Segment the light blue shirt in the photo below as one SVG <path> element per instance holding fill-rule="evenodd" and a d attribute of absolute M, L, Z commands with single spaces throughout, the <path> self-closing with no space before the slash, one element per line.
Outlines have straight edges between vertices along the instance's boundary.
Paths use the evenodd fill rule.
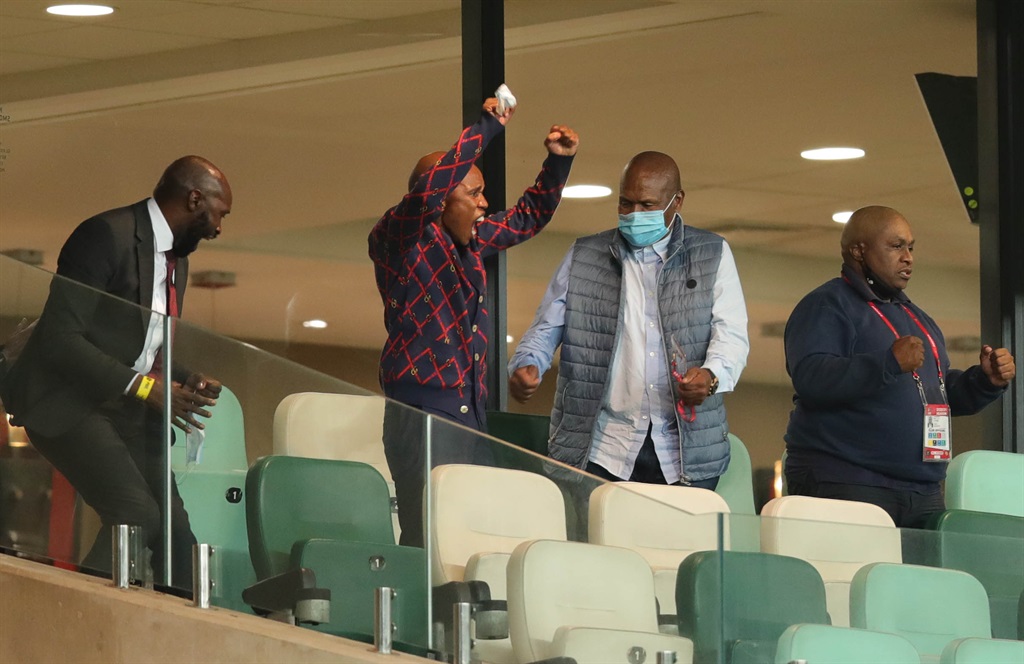
<path fill-rule="evenodd" d="M 675 402 L 660 322 L 657 299 L 657 284 L 666 259 L 670 235 L 650 246 L 623 252 L 623 300 L 619 309 L 619 333 L 609 370 L 610 385 L 597 415 L 589 459 L 620 478 L 629 479 L 650 425 L 652 437 L 665 480 L 671 485 L 681 479 L 679 437 L 675 412 Z M 746 308 L 733 255 L 727 243 L 723 241 L 721 258 L 713 289 L 712 334 L 703 365 L 719 378 L 719 392 L 732 392 L 745 365 L 749 349 Z M 562 342 L 565 320 L 565 307 L 573 248 L 570 248 L 551 281 L 531 326 L 521 340 L 507 368 L 510 374 L 520 367 L 534 365 L 542 376 L 550 367 L 555 351 Z"/>

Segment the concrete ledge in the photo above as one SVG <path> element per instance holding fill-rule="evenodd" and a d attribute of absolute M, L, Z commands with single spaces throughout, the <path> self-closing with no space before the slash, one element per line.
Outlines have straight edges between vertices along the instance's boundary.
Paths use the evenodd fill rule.
<path fill-rule="evenodd" d="M 413 663 L 429 661 L 405 654 L 379 655 L 364 644 L 224 609 L 199 610 L 188 601 L 139 588 L 118 590 L 108 581 L 0 554 L 0 663 L 84 663 L 123 664 L 204 662 L 285 663 Z"/>

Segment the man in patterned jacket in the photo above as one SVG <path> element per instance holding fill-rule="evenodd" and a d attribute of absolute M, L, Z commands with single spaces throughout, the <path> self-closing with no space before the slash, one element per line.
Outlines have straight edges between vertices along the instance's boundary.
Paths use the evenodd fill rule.
<path fill-rule="evenodd" d="M 486 277 L 482 259 L 533 237 L 550 221 L 560 200 L 579 141 L 575 131 L 565 126 L 553 125 L 544 142 L 549 153 L 536 180 L 512 208 L 487 216 L 483 175 L 473 163 L 511 117 L 513 108 L 499 114 L 497 99 L 485 100 L 480 121 L 465 129 L 449 152 L 428 154 L 419 160 L 410 178 L 409 193 L 377 222 L 369 237 L 369 255 L 374 262 L 376 282 L 384 304 L 384 320 L 388 335 L 380 361 L 380 381 L 386 397 L 475 430 L 485 431 L 487 328 L 488 313 L 484 305 Z M 422 414 L 389 404 L 384 415 L 384 447 L 397 492 L 402 545 L 422 545 L 422 493 L 425 464 L 422 443 Z M 433 464 L 465 462 L 488 463 L 489 451 L 455 426 L 434 429 L 431 452 Z"/>

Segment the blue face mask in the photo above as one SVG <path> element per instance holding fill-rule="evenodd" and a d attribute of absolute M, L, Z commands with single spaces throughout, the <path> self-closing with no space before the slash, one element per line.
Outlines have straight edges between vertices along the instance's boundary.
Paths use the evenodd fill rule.
<path fill-rule="evenodd" d="M 631 245 L 638 248 L 648 246 L 665 237 L 671 228 L 665 224 L 665 212 L 672 205 L 677 193 L 669 201 L 665 209 L 636 211 L 628 214 L 619 214 L 618 229 Z"/>

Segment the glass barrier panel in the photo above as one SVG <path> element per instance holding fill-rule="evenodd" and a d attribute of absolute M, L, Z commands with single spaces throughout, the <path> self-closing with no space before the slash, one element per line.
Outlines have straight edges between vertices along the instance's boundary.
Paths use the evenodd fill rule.
<path fill-rule="evenodd" d="M 568 655 L 580 661 L 607 661 L 612 648 L 623 662 L 643 651 L 652 659 L 656 650 L 676 650 L 680 661 L 690 661 L 692 642 L 680 636 L 676 580 L 680 564 L 691 552 L 715 552 L 728 537 L 717 511 L 729 509 L 724 499 L 711 491 L 687 487 L 607 482 L 532 451 L 546 446 L 547 429 L 536 425 L 545 418 L 488 413 L 488 428 L 516 441 L 517 445 L 475 432 L 473 445 L 458 425 L 435 417 L 431 427 L 432 465 L 427 492 L 426 518 L 435 625 L 442 623 L 436 643 L 451 651 L 455 626 L 450 603 L 458 599 L 474 604 L 473 655 L 485 661 L 530 661 Z"/>
<path fill-rule="evenodd" d="M 297 620 L 315 630 L 371 643 L 374 637 L 376 589 L 388 586 L 395 594 L 390 600 L 394 648 L 423 655 L 431 649 L 426 550 L 407 543 L 416 534 L 403 532 L 403 506 L 395 473 L 423 477 L 421 442 L 390 455 L 383 443 L 390 417 L 408 428 L 398 435 L 423 435 L 425 414 L 246 344 L 180 321 L 174 329 L 174 365 L 188 368 L 182 375 L 200 374 L 207 384 L 221 386 L 215 405 L 200 420 L 203 434 L 179 434 L 172 453 L 177 487 L 189 516 L 191 532 L 198 541 L 211 544 L 212 602 L 221 606 Z M 292 600 L 319 597 L 322 590 L 330 590 L 330 617 L 309 612 L 309 603 Z M 313 574 L 302 578 L 299 570 L 308 570 Z"/>
<path fill-rule="evenodd" d="M 3 508 L 6 535 L 3 546 L 17 555 L 53 561 L 62 566 L 110 578 L 115 547 L 110 528 L 119 523 L 136 527 L 122 547 L 135 552 L 128 575 L 133 583 L 151 585 L 163 582 L 164 572 L 161 520 L 166 462 L 164 456 L 164 422 L 156 399 L 159 389 L 146 401 L 139 398 L 137 373 L 131 365 L 139 363 L 146 340 L 162 329 L 163 317 L 115 297 L 5 257 L 0 257 L 0 318 L 4 323 L 4 355 L 0 391 L 7 414 L 0 451 L 5 465 L 4 494 L 12 499 Z M 148 348 L 158 356 L 159 337 Z M 32 321 L 32 326 L 19 333 L 22 321 Z M 190 577 L 191 560 L 180 571 Z M 32 519 L 22 518 L 28 508 Z M 144 361 L 150 367 L 155 355 Z"/>

